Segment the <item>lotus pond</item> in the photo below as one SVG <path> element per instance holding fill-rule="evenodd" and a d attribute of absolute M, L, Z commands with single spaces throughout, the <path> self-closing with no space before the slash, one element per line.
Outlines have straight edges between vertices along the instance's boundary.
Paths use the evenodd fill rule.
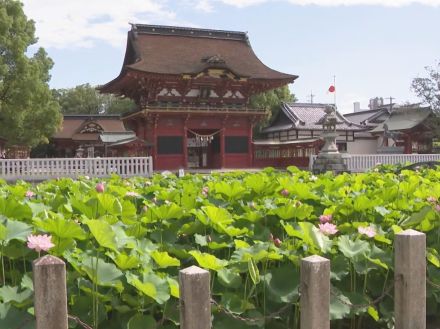
<path fill-rule="evenodd" d="M 270 169 L 255 173 L 237 172 L 225 174 L 175 176 L 158 174 L 151 178 L 122 179 L 116 176 L 104 181 L 85 177 L 78 180 L 60 179 L 33 185 L 21 181 L 12 186 L 0 181 L 0 328 L 34 328 L 33 309 L 32 262 L 39 254 L 26 244 L 29 235 L 50 235 L 53 246 L 47 252 L 63 259 L 66 263 L 69 313 L 96 328 L 116 329 L 179 328 L 178 290 L 178 270 L 191 265 L 197 265 L 211 272 L 213 307 L 213 327 L 217 329 L 254 328 L 299 328 L 299 262 L 302 257 L 318 254 L 331 259 L 331 308 L 332 328 L 393 328 L 393 291 L 389 288 L 393 282 L 393 236 L 404 229 L 411 228 L 427 233 L 428 287 L 428 316 L 433 321 L 438 313 L 440 298 L 440 262 L 438 252 L 440 245 L 440 170 L 402 171 L 396 175 L 391 168 L 382 167 L 366 174 L 316 175 L 290 167 L 284 173 Z M 73 321 L 70 328 L 81 328 Z"/>

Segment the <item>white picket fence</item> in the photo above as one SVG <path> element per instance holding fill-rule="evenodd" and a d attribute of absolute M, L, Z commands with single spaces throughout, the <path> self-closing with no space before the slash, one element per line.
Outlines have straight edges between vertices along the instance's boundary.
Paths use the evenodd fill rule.
<path fill-rule="evenodd" d="M 0 178 L 9 181 L 13 181 L 19 179 L 31 181 L 35 181 L 65 177 L 75 178 L 79 176 L 102 177 L 107 177 L 113 174 L 119 175 L 123 177 L 142 176 L 151 176 L 153 172 L 153 165 L 151 157 L 112 157 L 108 158 L 68 158 L 26 159 L 4 159 L 0 160 Z"/>
<path fill-rule="evenodd" d="M 379 164 L 398 164 L 413 163 L 431 161 L 440 161 L 440 154 L 342 154 L 344 161 L 347 165 L 347 169 L 352 172 L 364 172 L 374 167 Z M 318 155 L 311 155 L 309 163 L 309 170 L 312 170 L 314 161 Z"/>

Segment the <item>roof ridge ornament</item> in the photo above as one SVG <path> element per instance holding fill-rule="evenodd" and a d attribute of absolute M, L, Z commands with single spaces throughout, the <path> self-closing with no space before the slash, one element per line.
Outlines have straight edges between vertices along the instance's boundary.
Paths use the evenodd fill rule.
<path fill-rule="evenodd" d="M 220 56 L 222 55 L 217 54 L 215 55 L 214 55 L 202 57 L 201 61 L 204 63 L 211 64 L 224 64 L 227 62 Z"/>

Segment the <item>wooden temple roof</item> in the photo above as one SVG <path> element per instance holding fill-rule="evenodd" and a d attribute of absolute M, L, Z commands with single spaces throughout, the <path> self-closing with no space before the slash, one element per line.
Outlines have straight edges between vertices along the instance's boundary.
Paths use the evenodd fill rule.
<path fill-rule="evenodd" d="M 122 86 L 119 82 L 123 79 L 126 74 L 131 71 L 163 75 L 176 75 L 186 79 L 194 78 L 208 69 L 226 69 L 235 75 L 235 79 L 244 79 L 258 81 L 277 80 L 285 84 L 293 82 L 298 76 L 276 71 L 263 64 L 256 55 L 250 45 L 247 34 L 243 32 L 164 26 L 132 24 L 132 28 L 128 33 L 127 47 L 124 62 L 120 75 L 115 79 L 100 87 L 100 91 L 117 93 Z"/>

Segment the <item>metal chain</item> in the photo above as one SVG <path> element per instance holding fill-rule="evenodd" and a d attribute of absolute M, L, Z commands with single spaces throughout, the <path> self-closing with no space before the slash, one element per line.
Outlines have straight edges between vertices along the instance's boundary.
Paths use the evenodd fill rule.
<path fill-rule="evenodd" d="M 290 307 L 291 307 L 291 303 L 284 306 L 278 310 L 266 316 L 265 316 L 250 318 L 243 317 L 234 313 L 233 313 L 218 303 L 213 299 L 211 299 L 211 304 L 217 306 L 219 310 L 231 317 L 238 320 L 246 322 L 254 323 L 271 319 L 275 318 L 279 315 L 285 311 Z"/>
<path fill-rule="evenodd" d="M 339 297 L 337 293 L 336 294 L 332 288 L 330 292 L 338 301 L 339 301 L 343 304 L 349 306 L 350 308 L 357 309 L 373 306 L 377 304 L 383 300 L 389 293 L 394 287 L 396 282 L 400 281 L 403 278 L 399 275 L 397 279 L 391 281 L 389 285 L 383 292 L 383 293 L 372 301 L 368 303 L 362 304 L 354 304 L 347 302 L 341 298 Z"/>
<path fill-rule="evenodd" d="M 76 316 L 70 315 L 69 313 L 68 318 L 74 321 L 85 329 L 93 329 L 93 327 L 89 325 L 84 322 L 79 318 Z"/>

